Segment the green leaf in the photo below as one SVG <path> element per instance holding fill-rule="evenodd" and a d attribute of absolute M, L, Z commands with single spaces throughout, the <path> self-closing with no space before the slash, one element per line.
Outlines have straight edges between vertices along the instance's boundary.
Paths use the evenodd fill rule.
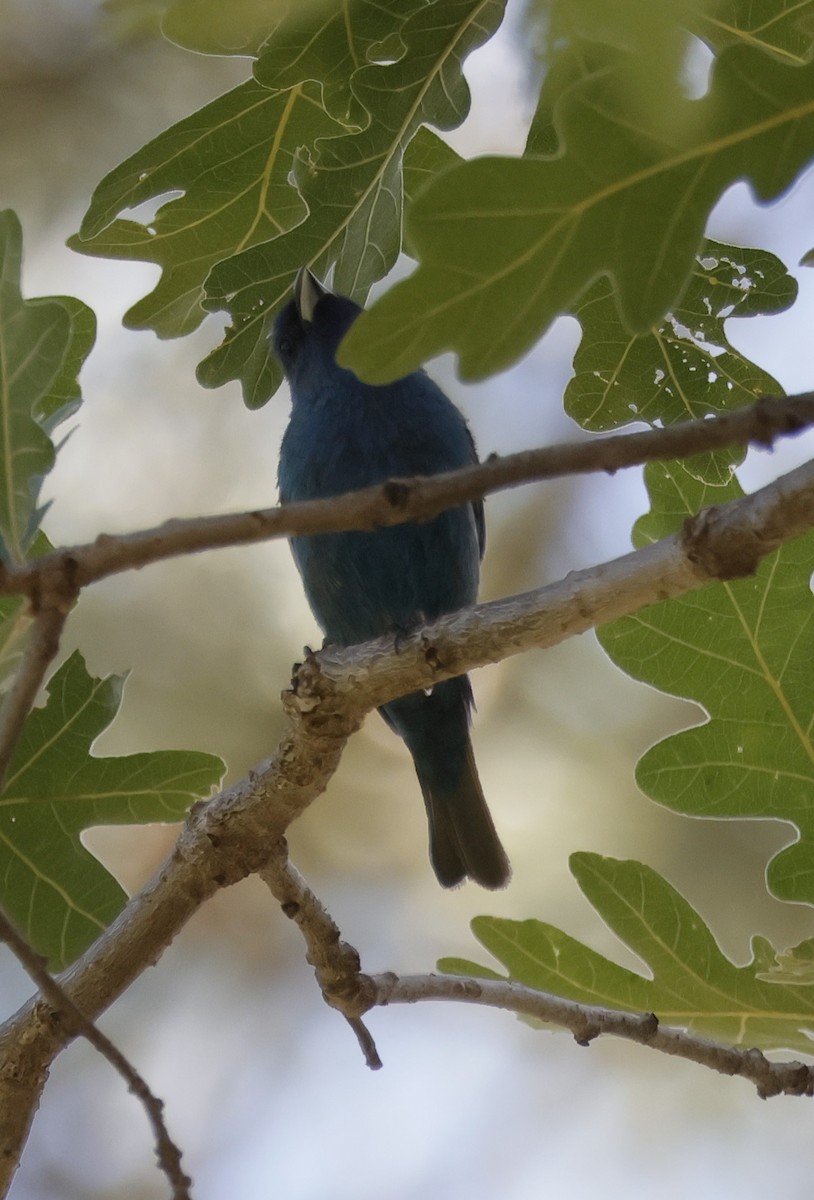
<path fill-rule="evenodd" d="M 403 184 L 405 204 L 411 204 L 422 189 L 434 178 L 442 172 L 459 165 L 464 161 L 444 140 L 424 125 L 419 129 L 406 148 L 403 164 Z"/>
<path fill-rule="evenodd" d="M 47 956 L 52 969 L 62 968 L 84 950 L 121 910 L 127 897 L 118 883 L 82 845 L 80 831 L 95 825 L 178 821 L 196 797 L 205 796 L 218 782 L 225 768 L 218 757 L 198 752 L 170 751 L 136 754 L 115 758 L 91 757 L 91 744 L 113 719 L 120 705 L 123 677 L 91 678 L 80 655 L 75 652 L 50 680 L 46 707 L 31 711 L 9 768 L 7 782 L 0 800 L 0 872 L 2 905 L 34 947 Z"/>
<path fill-rule="evenodd" d="M 647 0 L 546 0 L 540 3 L 533 0 L 531 7 L 539 25 L 543 25 L 548 17 L 548 27 L 545 31 L 550 54 L 555 55 L 559 44 L 594 41 L 644 57 L 648 52 L 664 67 L 666 53 L 663 46 L 682 40 L 691 17 L 697 9 L 715 9 L 718 0 L 674 0 L 670 5 L 653 5 Z"/>
<path fill-rule="evenodd" d="M 814 981 L 814 937 L 803 941 L 796 946 L 774 954 L 769 958 L 764 971 L 759 977 L 768 982 L 785 982 L 811 985 Z"/>
<path fill-rule="evenodd" d="M 802 65 L 814 55 L 814 0 L 684 0 L 672 5 L 655 5 L 646 0 L 544 0 L 530 0 L 523 17 L 527 37 L 533 44 L 542 42 L 541 55 L 546 68 L 538 104 L 528 136 L 526 154 L 555 154 L 559 145 L 554 116 L 559 99 L 574 83 L 627 64 L 625 101 L 641 132 L 645 126 L 657 134 L 676 129 L 677 116 L 692 120 L 693 106 L 681 103 L 687 87 L 687 53 L 693 34 L 718 54 L 729 46 L 742 45 L 769 53 L 787 65 Z"/>
<path fill-rule="evenodd" d="M 775 957 L 764 939 L 755 939 L 752 963 L 738 968 L 723 954 L 700 915 L 658 874 L 638 862 L 616 860 L 589 853 L 572 854 L 571 869 L 586 897 L 606 923 L 648 968 L 651 978 L 623 968 L 549 924 L 534 920 L 518 921 L 489 917 L 477 917 L 471 924 L 478 940 L 506 969 L 511 980 L 582 1003 L 633 1012 L 654 1012 L 664 1024 L 684 1027 L 695 1034 L 740 1046 L 811 1051 L 810 1033 L 814 1033 L 814 989 L 797 984 L 765 982 L 760 976 Z M 462 959 L 444 959 L 438 968 L 454 974 L 487 975 L 486 969 Z"/>
<path fill-rule="evenodd" d="M 626 67 L 594 74 L 567 89 L 555 109 L 561 153 L 555 158 L 513 160 L 494 156 L 473 160 L 445 173 L 421 192 L 410 213 L 410 239 L 422 256 L 418 271 L 384 295 L 353 327 L 340 350 L 340 360 L 372 382 L 382 383 L 400 376 L 446 349 L 458 352 L 462 377 L 472 380 L 509 366 L 532 346 L 559 313 L 570 311 L 600 274 L 612 278 L 624 325 L 639 334 L 658 324 L 687 286 L 709 212 L 727 186 L 747 178 L 762 201 L 776 198 L 792 184 L 814 155 L 814 65 L 790 68 L 761 52 L 736 45 L 718 58 L 709 92 L 702 101 L 685 101 L 693 119 L 676 123 L 687 132 L 674 142 L 641 133 L 624 105 Z"/>
<path fill-rule="evenodd" d="M 49 298 L 24 301 L 21 291 L 22 231 L 15 213 L 5 209 L 0 215 L 0 535 L 3 558 L 18 563 L 24 560 L 39 520 L 37 498 L 42 479 L 53 466 L 55 451 L 47 432 L 72 412 L 79 404 L 78 371 L 94 340 L 95 324 L 92 312 L 75 298 Z"/>
<path fill-rule="evenodd" d="M 20 662 L 33 619 L 30 610 L 30 604 L 26 596 L 2 596 L 0 600 L 0 692 L 4 692 L 15 673 Z"/>
<path fill-rule="evenodd" d="M 371 285 L 391 268 L 401 248 L 402 160 L 405 148 L 425 120 L 447 129 L 461 122 L 469 109 L 469 93 L 460 68 L 466 55 L 490 36 L 502 18 L 504 0 L 453 0 L 431 4 L 355 0 L 342 8 L 292 5 L 286 16 L 265 14 L 273 33 L 260 52 L 256 81 L 244 84 L 162 134 L 114 170 L 99 185 L 72 248 L 84 253 L 154 262 L 164 268 L 158 286 L 126 314 L 125 324 L 172 337 L 192 331 L 208 311 L 230 310 L 234 321 L 223 342 L 199 367 L 199 381 L 213 387 L 240 377 L 247 405 L 262 405 L 278 386 L 282 375 L 267 346 L 269 323 L 289 297 L 295 273 L 305 262 L 323 276 L 333 263 L 335 288 L 363 299 Z M 180 192 L 142 224 L 121 214 L 171 192 Z M 214 36 L 219 50 L 234 36 L 243 37 L 253 20 L 250 2 L 237 13 L 238 32 Z M 183 1 L 166 16 L 172 31 L 196 9 Z M 328 114 L 337 114 L 359 131 L 352 134 Z"/>
<path fill-rule="evenodd" d="M 219 55 L 252 55 L 258 52 L 263 43 L 285 14 L 288 0 L 229 0 L 228 4 L 220 0 L 176 0 L 168 7 L 162 23 L 162 31 L 167 38 L 179 45 L 200 53 Z M 300 6 L 305 9 L 322 7 L 324 0 L 298 0 Z"/>
<path fill-rule="evenodd" d="M 580 60 L 585 60 L 579 71 L 584 71 L 590 61 L 602 60 L 603 69 L 626 59 L 627 69 L 620 78 L 624 80 L 624 104 L 639 132 L 659 135 L 678 128 L 688 112 L 680 102 L 685 94 L 685 76 L 689 28 L 697 8 L 714 8 L 717 0 L 671 0 L 670 4 L 654 3 L 649 0 L 552 0 L 532 1 L 531 8 L 537 29 L 537 41 L 543 40 L 542 58 L 548 66 L 547 75 L 553 70 L 559 87 L 563 79 L 563 66 L 569 74 Z M 551 81 L 545 78 L 543 91 Z"/>
<path fill-rule="evenodd" d="M 402 158 L 406 146 L 424 121 L 449 129 L 460 123 L 469 109 L 469 92 L 461 70 L 464 58 L 490 36 L 503 17 L 503 0 L 450 0 L 443 4 L 426 4 L 401 26 L 400 35 L 406 51 L 395 63 L 372 63 L 361 67 L 352 75 L 352 93 L 371 118 L 370 127 L 356 134 L 321 140 L 301 153 L 295 165 L 296 182 L 309 211 L 308 219 L 284 235 L 215 265 L 207 282 L 207 309 L 229 309 L 234 323 L 222 343 L 199 367 L 198 378 L 203 385 L 216 387 L 234 378 L 242 378 L 246 401 L 254 407 L 265 402 L 280 376 L 268 353 L 267 337 L 269 320 L 289 298 L 296 271 L 305 262 L 323 276 L 332 262 L 336 264 L 333 283 L 336 289 L 364 301 L 370 286 L 393 266 L 401 248 Z"/>
<path fill-rule="evenodd" d="M 654 425 L 674 423 L 742 407 L 766 394 L 783 395 L 779 382 L 729 345 L 724 322 L 730 318 L 779 312 L 792 305 L 798 287 L 779 259 L 766 251 L 741 249 L 708 240 L 697 256 L 689 284 L 679 303 L 660 326 L 640 336 L 627 332 L 619 317 L 609 279 L 597 280 L 574 311 L 583 329 L 583 341 L 574 358 L 574 374 L 565 392 L 565 410 L 588 431 L 604 431 L 639 420 Z M 685 462 L 686 469 L 713 484 L 726 484 L 731 466 L 743 460 L 746 448 L 735 448 L 724 453 L 703 454 Z"/>
<path fill-rule="evenodd" d="M 644 478 L 651 505 L 650 511 L 638 519 L 633 528 L 632 541 L 636 549 L 679 531 L 688 517 L 706 508 L 738 498 L 743 494 L 736 479 L 730 473 L 725 484 L 719 485 L 711 484 L 697 473 L 688 470 L 685 461 L 645 465 Z M 602 631 L 614 629 L 619 622 L 602 627 Z M 693 502 L 697 502 L 697 508 L 688 508 Z"/>
<path fill-rule="evenodd" d="M 711 4 L 700 4 L 690 28 L 709 45 L 719 51 L 731 45 L 742 44 L 757 48 L 790 65 L 801 65 L 810 61 L 814 53 L 814 2 L 810 0 L 716 0 Z"/>
<path fill-rule="evenodd" d="M 529 128 L 524 155 L 553 157 L 559 151 L 561 142 L 555 115 L 562 99 L 571 88 L 580 84 L 585 86 L 590 77 L 615 69 L 625 62 L 624 57 L 609 47 L 587 43 L 569 41 L 555 53 L 547 67 L 540 91 L 537 106 Z"/>
<path fill-rule="evenodd" d="M 4 693 L 13 678 L 25 649 L 28 636 L 33 620 L 29 598 L 24 595 L 9 595 L 0 597 L 0 694 Z M 28 548 L 27 559 L 38 558 L 54 549 L 43 532 L 39 529 Z"/>
<path fill-rule="evenodd" d="M 49 433 L 60 423 L 76 412 L 81 403 L 81 393 L 78 377 L 85 360 L 93 347 L 96 335 L 96 320 L 94 312 L 76 297 L 59 296 L 52 299 L 67 311 L 70 319 L 70 332 L 62 363 L 47 393 L 43 395 L 33 411 L 37 419 Z"/>
<path fill-rule="evenodd" d="M 201 305 L 204 281 L 212 265 L 236 251 L 275 236 L 304 219 L 307 209 L 288 179 L 297 146 L 340 128 L 321 109 L 317 84 L 303 84 L 286 93 L 272 92 L 249 80 L 153 139 L 104 178 L 97 188 L 78 234 L 68 244 L 82 253 L 125 259 L 146 259 L 164 268 L 156 288 L 127 312 L 124 323 L 131 328 L 150 328 L 163 337 L 179 336 L 198 327 L 205 314 Z M 116 219 L 118 214 L 173 190 L 184 194 L 160 206 L 153 219 L 144 225 L 130 219 Z"/>
<path fill-rule="evenodd" d="M 544 77 L 537 107 L 528 135 L 525 154 L 554 155 L 559 146 L 554 114 L 559 100 L 571 86 L 592 76 L 629 65 L 626 103 L 635 111 L 636 121 L 658 132 L 675 125 L 677 107 L 690 119 L 694 108 L 680 103 L 686 87 L 687 34 L 694 34 L 717 53 L 738 44 L 768 52 L 787 65 L 802 65 L 814 56 L 814 0 L 681 0 L 680 4 L 654 5 L 647 0 L 549 0 L 532 0 L 523 17 L 527 39 L 543 42 Z"/>
<path fill-rule="evenodd" d="M 814 654 L 814 605 L 810 585 L 814 551 L 814 533 L 789 542 L 763 561 L 754 577 L 708 586 L 681 598 L 654 605 L 602 628 L 598 638 L 613 660 L 629 674 L 671 694 L 695 700 L 709 716 L 705 723 L 671 736 L 650 749 L 639 762 L 636 780 L 647 795 L 675 811 L 702 817 L 772 818 L 795 823 L 801 840 L 781 851 L 769 864 L 767 879 L 772 890 L 781 899 L 814 902 L 814 681 L 810 667 Z M 742 494 L 734 479 L 724 488 L 706 488 L 680 462 L 649 465 L 645 474 L 653 508 L 636 526 L 637 545 L 677 530 L 687 515 Z"/>
<path fill-rule="evenodd" d="M 419 129 L 406 148 L 403 163 L 403 188 L 405 209 L 408 209 L 422 189 L 434 178 L 442 172 L 460 164 L 464 160 L 442 139 L 424 125 Z M 409 255 L 413 252 L 405 229 L 404 249 Z"/>
<path fill-rule="evenodd" d="M 160 34 L 161 20 L 170 0 L 102 0 L 100 26 L 103 33 L 115 43 L 122 43 L 131 39 L 145 37 L 153 38 Z"/>
<path fill-rule="evenodd" d="M 260 54 L 254 70 L 255 78 L 266 87 L 285 90 L 307 80 L 321 81 L 324 107 L 341 124 L 359 129 L 369 125 L 372 108 L 366 107 L 357 91 L 357 72 L 370 62 L 400 59 L 406 51 L 399 32 L 404 23 L 422 4 L 423 0 L 345 0 L 344 4 L 324 3 L 298 3 L 290 7 L 285 20 L 280 23 Z M 381 105 L 376 97 L 376 110 Z"/>

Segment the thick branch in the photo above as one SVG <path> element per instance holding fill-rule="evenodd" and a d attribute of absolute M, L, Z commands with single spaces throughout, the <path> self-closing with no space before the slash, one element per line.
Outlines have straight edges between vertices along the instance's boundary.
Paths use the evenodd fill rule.
<path fill-rule="evenodd" d="M 151 883 L 127 905 L 115 922 L 61 979 L 84 1012 L 92 1018 L 158 956 L 192 912 L 217 889 L 262 868 L 285 829 L 322 792 L 338 763 L 346 740 L 370 710 L 410 690 L 532 648 L 553 645 L 598 624 L 638 611 L 649 603 L 684 594 L 725 575 L 726 564 L 733 562 L 742 574 L 746 556 L 732 548 L 750 547 L 752 566 L 779 543 L 784 522 L 789 538 L 814 525 L 814 463 L 801 467 L 762 490 L 694 519 L 687 531 L 592 569 L 573 573 L 564 580 L 530 592 L 450 614 L 394 643 L 389 637 L 344 650 L 328 648 L 301 663 L 283 700 L 291 722 L 273 758 L 243 781 L 211 801 L 194 806 L 173 853 Z M 5 1032 L 0 1032 L 0 1051 L 6 1049 Z"/>
<path fill-rule="evenodd" d="M 572 572 L 563 580 L 539 589 L 456 612 L 399 639 L 396 655 L 390 638 L 347 649 L 327 648 L 303 665 L 297 677 L 300 681 L 311 671 L 353 693 L 363 692 L 374 707 L 418 687 L 434 681 L 497 662 L 519 652 L 551 646 L 593 627 L 638 611 L 647 605 L 686 594 L 716 580 L 739 578 L 753 574 L 764 556 L 814 526 L 814 462 L 809 462 L 753 494 L 689 518 L 681 532 L 594 568 Z"/>
<path fill-rule="evenodd" d="M 273 759 L 240 784 L 192 810 L 173 853 L 157 875 L 76 963 L 59 980 L 66 992 L 90 1019 L 94 1019 L 161 953 L 200 904 L 217 889 L 263 868 L 288 825 L 323 791 L 339 761 L 346 740 L 371 709 L 399 695 L 530 648 L 552 645 L 593 626 L 637 611 L 648 604 L 696 590 L 713 579 L 737 577 L 755 569 L 763 555 L 814 525 L 814 463 L 809 463 L 758 492 L 690 520 L 682 533 L 537 591 L 452 614 L 399 641 L 398 651 L 390 638 L 346 650 L 326 650 L 301 664 L 283 700 L 291 722 Z M 0 1030 L 0 1145 L 12 1156 L 21 1125 L 20 1109 L 34 1108 L 50 1062 L 71 1035 L 49 1019 L 43 1005 L 28 1004 Z"/>
<path fill-rule="evenodd" d="M 0 566 L 0 594 L 38 594 L 44 577 L 60 577 L 66 586 L 77 589 L 113 574 L 188 553 L 296 535 L 378 528 L 414 520 L 425 520 L 450 507 L 502 489 L 570 474 L 600 471 L 611 473 L 649 461 L 677 458 L 734 445 L 755 444 L 768 447 L 781 435 L 794 434 L 814 422 L 814 393 L 785 398 L 764 398 L 750 408 L 644 432 L 598 437 L 576 443 L 536 449 L 504 457 L 493 456 L 476 466 L 431 477 L 390 481 L 339 497 L 242 513 L 172 520 L 154 528 L 120 536 L 101 535 L 92 543 L 59 550 L 19 569 Z"/>
<path fill-rule="evenodd" d="M 285 695 L 291 722 L 273 758 L 213 800 L 193 806 L 172 853 L 152 879 L 95 942 L 58 980 L 60 986 L 90 1020 L 97 1018 L 148 966 L 157 960 L 189 918 L 215 892 L 261 869 L 288 825 L 323 791 L 337 766 L 346 740 L 361 721 L 361 709 L 351 706 L 348 714 L 338 705 L 320 707 L 319 688 Z M 0 1028 L 0 1196 L 4 1194 L 18 1163 L 52 1061 L 75 1034 L 55 1017 L 59 1011 L 44 1001 L 31 1001 Z"/>

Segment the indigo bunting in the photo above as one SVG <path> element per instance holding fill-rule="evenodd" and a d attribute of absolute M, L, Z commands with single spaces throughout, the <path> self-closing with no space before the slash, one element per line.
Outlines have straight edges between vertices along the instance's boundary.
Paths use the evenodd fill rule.
<path fill-rule="evenodd" d="M 421 369 L 382 387 L 367 384 L 336 363 L 336 348 L 361 310 L 351 299 L 328 292 L 305 267 L 296 278 L 292 299 L 276 318 L 271 340 L 291 388 L 292 414 L 281 444 L 278 479 L 282 503 L 330 497 L 395 477 L 437 473 L 475 463 L 478 457 L 465 418 Z M 405 633 L 432 619 L 475 602 L 485 537 L 483 502 L 448 509 L 430 521 L 364 531 L 291 538 L 291 547 L 311 608 L 328 641 L 344 647 L 390 633 Z M 428 817 L 431 862 L 440 884 L 452 888 L 468 876 L 488 889 L 506 886 L 511 869 L 482 794 L 469 735 L 472 689 L 464 675 L 397 699 L 379 709 L 387 724 L 404 740 L 413 758 Z"/>

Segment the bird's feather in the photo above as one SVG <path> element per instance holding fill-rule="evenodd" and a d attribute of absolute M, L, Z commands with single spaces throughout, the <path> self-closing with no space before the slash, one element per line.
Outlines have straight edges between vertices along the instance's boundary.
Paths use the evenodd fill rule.
<path fill-rule="evenodd" d="M 474 440 L 462 415 L 436 384 L 421 370 L 385 386 L 368 385 L 336 363 L 336 348 L 361 309 L 351 300 L 326 292 L 309 273 L 299 273 L 293 298 L 274 323 L 273 344 L 290 384 L 293 411 L 281 447 L 278 477 L 282 502 L 327 498 L 391 478 L 432 474 L 476 463 Z M 407 523 L 370 532 L 353 532 L 292 538 L 291 546 L 313 612 L 330 642 L 350 645 L 392 632 L 406 632 L 422 623 L 475 602 L 485 533 L 482 501 L 452 508 L 425 523 Z M 429 820 L 431 859 L 440 883 L 451 887 L 468 876 L 487 887 L 505 886 L 510 869 L 484 800 L 468 735 L 473 693 L 465 675 L 394 701 L 380 710 L 386 721 L 402 737 L 413 757 Z"/>

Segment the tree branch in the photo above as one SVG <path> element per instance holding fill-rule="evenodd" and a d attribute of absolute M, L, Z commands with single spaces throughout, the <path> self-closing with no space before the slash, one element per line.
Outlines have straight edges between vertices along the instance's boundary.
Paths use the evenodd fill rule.
<path fill-rule="evenodd" d="M 340 940 L 339 929 L 288 859 L 284 842 L 261 873 L 282 905 L 284 913 L 296 921 L 306 941 L 308 962 L 315 967 L 315 974 L 326 1002 L 343 1014 L 350 1023 L 361 1022 L 361 1014 L 375 1007 L 432 1000 L 463 1002 L 503 1009 L 568 1029 L 583 1047 L 602 1034 L 620 1037 L 729 1075 L 738 1075 L 754 1083 L 762 1099 L 781 1094 L 814 1096 L 814 1067 L 797 1061 L 771 1062 L 760 1050 L 716 1043 L 685 1031 L 661 1026 L 654 1013 L 630 1013 L 579 1003 L 511 981 L 436 974 L 400 977 L 392 973 L 369 976 L 361 971 L 360 957 L 355 948 Z M 372 1040 L 365 1026 L 361 1026 L 367 1039 Z M 382 1066 L 376 1052 L 374 1065 Z"/>
<path fill-rule="evenodd" d="M 532 648 L 554 645 L 595 625 L 638 611 L 648 604 L 687 593 L 725 575 L 728 564 L 740 574 L 788 537 L 793 537 L 814 525 L 814 462 L 800 467 L 762 490 L 692 519 L 685 531 L 597 567 L 572 573 L 564 580 L 533 591 L 452 613 L 394 642 L 387 637 L 347 649 L 328 648 L 300 663 L 282 700 L 290 722 L 273 758 L 214 799 L 193 806 L 171 857 L 156 876 L 80 959 L 61 977 L 66 989 L 86 1014 L 94 1016 L 130 983 L 147 962 L 153 961 L 195 909 L 216 890 L 263 868 L 288 825 L 322 792 L 339 762 L 345 743 L 369 711 L 401 694 Z M 5 1049 L 5 1026 L 0 1032 L 0 1049 Z"/>
<path fill-rule="evenodd" d="M 757 1048 L 744 1048 L 716 1043 L 685 1031 L 661 1026 L 654 1013 L 630 1013 L 574 1002 L 513 981 L 433 974 L 400 977 L 392 972 L 373 976 L 362 973 L 358 950 L 342 940 L 337 926 L 288 858 L 284 841 L 261 873 L 282 906 L 284 913 L 298 924 L 308 947 L 307 961 L 315 967 L 315 975 L 327 1004 L 341 1012 L 353 1027 L 356 1021 L 364 1031 L 363 1047 L 373 1044 L 376 1068 L 382 1065 L 370 1035 L 361 1021 L 361 1015 L 375 1007 L 430 1000 L 462 1002 L 503 1009 L 568 1029 L 583 1047 L 602 1034 L 620 1037 L 729 1075 L 738 1075 L 754 1083 L 762 1099 L 781 1094 L 814 1096 L 814 1067 L 797 1061 L 772 1063 Z"/>
<path fill-rule="evenodd" d="M 361 1015 L 374 1001 L 374 992 L 366 983 L 367 977 L 362 975 L 358 950 L 341 940 L 340 931 L 324 907 L 288 858 L 286 842 L 282 839 L 275 852 L 259 873 L 281 905 L 283 913 L 296 923 L 306 943 L 308 963 L 314 967 L 316 979 L 326 1003 L 343 1014 L 357 1038 L 368 1066 L 373 1070 L 381 1068 L 382 1063 L 372 1037 L 362 1021 Z"/>
<path fill-rule="evenodd" d="M 0 909 L 0 939 L 7 944 L 51 1006 L 54 1016 L 61 1017 L 71 1036 L 81 1035 L 107 1060 L 126 1082 L 130 1091 L 141 1101 L 153 1129 L 159 1165 L 170 1185 L 173 1200 L 191 1200 L 191 1181 L 182 1169 L 180 1151 L 171 1138 L 164 1122 L 162 1102 L 154 1095 L 142 1077 L 123 1054 L 97 1026 L 85 1016 L 48 971 L 44 960 L 20 934 L 4 913 Z"/>
<path fill-rule="evenodd" d="M 534 481 L 571 474 L 602 471 L 610 473 L 650 461 L 677 458 L 734 445 L 771 446 L 778 437 L 797 433 L 814 422 L 814 392 L 786 398 L 764 398 L 749 408 L 666 427 L 526 451 L 504 457 L 493 456 L 479 465 L 435 476 L 391 481 L 334 498 L 234 514 L 170 520 L 154 528 L 123 535 L 101 535 L 92 543 L 60 549 L 20 568 L 0 565 L 0 594 L 38 594 L 44 577 L 61 579 L 67 587 L 79 588 L 125 570 L 134 569 L 183 554 L 298 535 L 371 529 L 417 520 L 427 520 L 447 508 L 496 491 Z"/>
<path fill-rule="evenodd" d="M 681 533 L 592 569 L 573 573 L 557 584 L 448 615 L 394 643 L 390 637 L 345 650 L 327 649 L 301 663 L 283 700 L 290 723 L 273 758 L 243 781 L 211 801 L 193 806 L 170 859 L 97 940 L 59 979 L 60 986 L 89 1019 L 94 1019 L 165 949 L 188 918 L 214 891 L 266 866 L 287 826 L 324 790 L 339 761 L 346 741 L 370 710 L 395 697 L 527 649 L 552 645 L 594 626 L 637 611 L 649 604 L 696 590 L 712 580 L 738 577 L 753 571 L 763 557 L 782 543 L 814 526 L 814 463 L 808 463 L 755 493 L 689 519 Z M 48 1018 L 47 1006 L 28 1003 L 0 1029 L 0 1161 L 12 1171 L 52 1059 L 73 1035 Z"/>
<path fill-rule="evenodd" d="M 320 709 L 316 694 L 300 688 L 300 694 L 287 693 L 283 699 L 291 720 L 273 758 L 211 801 L 195 804 L 187 817 L 173 851 L 150 882 L 135 896 L 92 946 L 58 978 L 59 985 L 89 1019 L 96 1019 L 149 965 L 155 963 L 186 922 L 213 893 L 261 869 L 290 822 L 323 791 L 336 768 L 348 736 L 362 720 L 359 708 L 343 713 L 341 704 Z M 54 1010 L 48 1003 L 31 1000 L 0 1028 L 0 1196 L 4 1195 L 16 1170 L 51 1062 L 75 1035 L 54 1017 Z"/>
<path fill-rule="evenodd" d="M 434 1000 L 464 1002 L 509 1010 L 517 1014 L 562 1026 L 570 1030 L 580 1045 L 587 1045 L 599 1035 L 611 1035 L 627 1039 L 671 1055 L 684 1058 L 727 1075 L 739 1075 L 754 1083 L 762 1099 L 781 1094 L 814 1096 L 814 1067 L 798 1062 L 771 1062 L 757 1049 L 721 1045 L 679 1030 L 662 1027 L 654 1014 L 627 1013 L 582 1004 L 542 992 L 512 981 L 456 976 L 425 975 L 401 977 L 385 974 L 366 978 L 376 991 L 376 1006 Z"/>
<path fill-rule="evenodd" d="M 740 574 L 784 541 L 814 526 L 814 463 L 808 463 L 759 491 L 694 518 L 683 532 L 543 588 L 453 613 L 400 638 L 398 648 L 390 636 L 347 649 L 329 648 L 312 655 L 295 670 L 291 688 L 282 698 L 290 723 L 273 758 L 215 799 L 193 805 L 168 863 L 61 979 L 84 1013 L 91 1015 L 128 985 L 144 964 L 161 951 L 187 918 L 215 890 L 263 868 L 285 830 L 323 790 L 339 762 L 345 743 L 371 710 L 407 692 L 530 649 L 548 646 L 658 601 L 691 592 L 732 569 Z"/>

